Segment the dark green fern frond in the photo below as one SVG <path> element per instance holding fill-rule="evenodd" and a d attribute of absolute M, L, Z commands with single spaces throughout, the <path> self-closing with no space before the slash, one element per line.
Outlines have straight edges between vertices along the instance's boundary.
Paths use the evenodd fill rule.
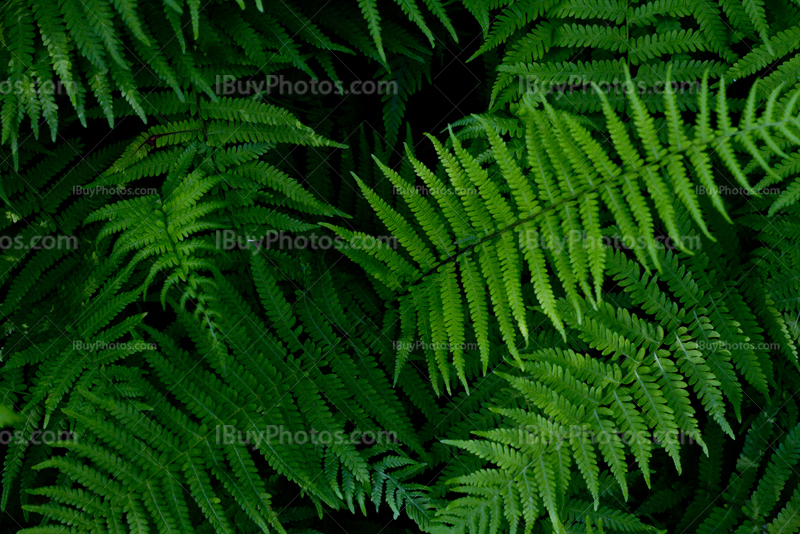
<path fill-rule="evenodd" d="M 425 351 L 434 384 L 440 375 L 449 391 L 449 365 L 445 353 L 452 353 L 457 374 L 464 385 L 464 319 L 473 322 L 484 365 L 486 361 L 488 296 L 509 354 L 519 360 L 519 346 L 529 337 L 520 281 L 524 267 L 532 281 L 538 305 L 564 335 L 563 313 L 556 309 L 554 283 L 548 269 L 555 269 L 557 281 L 571 302 L 578 322 L 585 311 L 585 300 L 594 309 L 600 300 L 606 259 L 599 209 L 602 203 L 612 214 L 623 242 L 637 244 L 631 248 L 642 265 L 662 268 L 654 235 L 656 220 L 663 224 L 671 242 L 684 252 L 693 253 L 678 227 L 676 207 L 670 201 L 673 190 L 681 206 L 707 238 L 712 239 L 700 207 L 698 186 L 708 192 L 713 207 L 727 217 L 708 159 L 715 152 L 746 192 L 753 192 L 734 152 L 740 149 L 760 163 L 767 173 L 775 173 L 761 154 L 778 148 L 774 138 L 795 139 L 794 101 L 775 118 L 774 92 L 764 114 L 756 119 L 753 107 L 755 88 L 737 129 L 732 126 L 723 90 L 716 95 L 716 128 L 710 128 L 711 104 L 706 77 L 698 97 L 699 121 L 690 132 L 681 119 L 670 83 L 665 94 L 666 143 L 657 134 L 655 119 L 632 90 L 628 94 L 636 138 L 600 93 L 614 151 L 608 154 L 591 132 L 570 115 L 557 112 L 544 101 L 544 112 L 534 108 L 531 101 L 520 118 L 526 125 L 526 161 L 513 158 L 507 146 L 488 123 L 483 123 L 500 175 L 491 177 L 451 133 L 452 154 L 434 140 L 434 145 L 451 181 L 447 184 L 409 155 L 418 177 L 426 184 L 437 204 L 419 194 L 414 185 L 384 165 L 380 167 L 410 208 L 424 233 L 417 232 L 398 213 L 360 180 L 361 191 L 402 248 L 402 253 L 379 246 L 344 251 L 351 259 L 365 266 L 367 273 L 399 294 L 400 306 L 417 312 L 416 326 L 404 320 L 406 337 L 416 334 L 428 346 L 449 348 Z M 365 237 L 336 226 L 325 225 L 350 242 Z M 408 354 L 400 352 L 398 365 L 404 362 Z M 444 314 L 431 313 L 443 305 Z"/>

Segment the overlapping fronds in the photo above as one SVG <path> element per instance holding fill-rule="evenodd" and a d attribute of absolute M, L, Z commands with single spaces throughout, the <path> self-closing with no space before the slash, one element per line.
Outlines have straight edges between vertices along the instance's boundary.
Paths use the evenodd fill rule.
<path fill-rule="evenodd" d="M 4 76 L 0 83 L 0 300 L 0 529 L 28 534 L 75 533 L 317 534 L 339 532 L 470 534 L 529 533 L 800 532 L 797 461 L 800 456 L 800 180 L 799 66 L 800 6 L 786 0 L 599 0 L 411 0 L 151 2 L 124 0 L 9 1 L 0 8 Z M 430 95 L 454 109 L 422 108 Z M 474 112 L 444 126 L 453 110 Z"/>
<path fill-rule="evenodd" d="M 719 161 L 748 195 L 754 192 L 739 162 L 738 151 L 756 160 L 768 176 L 776 174 L 764 155 L 788 157 L 775 140 L 796 142 L 797 121 L 792 114 L 800 92 L 777 114 L 775 90 L 762 115 L 756 118 L 754 88 L 737 127 L 733 127 L 723 85 L 715 98 L 710 95 L 706 76 L 698 100 L 698 122 L 689 129 L 677 109 L 671 84 L 666 84 L 664 121 L 666 141 L 657 134 L 656 120 L 633 91 L 627 92 L 634 131 L 629 130 L 601 93 L 612 149 L 607 151 L 590 130 L 568 114 L 556 112 L 545 100 L 543 111 L 530 102 L 521 118 L 525 126 L 525 149 L 512 152 L 490 124 L 481 118 L 497 171 L 491 175 L 451 132 L 452 152 L 431 138 L 449 179 L 444 181 L 407 151 L 407 158 L 431 194 L 424 198 L 414 184 L 379 161 L 378 165 L 415 216 L 417 229 L 358 178 L 362 192 L 399 245 L 396 251 L 383 240 L 370 237 L 375 246 L 349 249 L 344 253 L 363 266 L 369 275 L 398 295 L 405 346 L 421 338 L 433 383 L 439 375 L 450 392 L 450 352 L 458 379 L 468 387 L 464 369 L 466 324 L 471 324 L 485 372 L 488 361 L 489 316 L 494 315 L 509 354 L 519 361 L 519 349 L 530 337 L 522 286 L 523 277 L 531 280 L 539 306 L 564 336 L 564 312 L 557 309 L 554 285 L 564 292 L 579 323 L 587 310 L 600 307 L 606 264 L 604 226 L 600 217 L 601 206 L 610 213 L 623 242 L 636 244 L 631 248 L 642 266 L 662 270 L 656 233 L 659 227 L 679 250 L 691 253 L 677 225 L 677 212 L 685 210 L 708 239 L 714 239 L 706 224 L 697 191 L 706 191 L 713 207 L 729 221 L 711 165 Z M 328 224 L 342 238 L 363 243 L 369 236 Z M 410 352 L 402 348 L 398 351 L 396 373 L 400 371 Z"/>

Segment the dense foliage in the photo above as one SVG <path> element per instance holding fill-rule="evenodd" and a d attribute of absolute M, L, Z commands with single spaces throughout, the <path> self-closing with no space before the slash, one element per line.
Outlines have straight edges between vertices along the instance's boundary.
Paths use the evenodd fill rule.
<path fill-rule="evenodd" d="M 800 8 L 795 2 L 751 0 L 384 0 L 211 0 L 9 0 L 0 9 L 0 65 L 8 70 L 0 85 L 0 265 L 0 434 L 3 459 L 0 530 L 25 533 L 389 533 L 800 532 L 800 122 Z"/>

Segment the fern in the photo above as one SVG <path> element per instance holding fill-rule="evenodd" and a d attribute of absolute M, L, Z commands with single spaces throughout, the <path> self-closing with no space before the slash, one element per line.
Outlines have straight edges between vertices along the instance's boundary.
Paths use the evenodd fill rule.
<path fill-rule="evenodd" d="M 0 81 L 0 412 L 2 529 L 17 532 L 147 532 L 316 534 L 343 531 L 396 533 L 797 532 L 798 478 L 800 299 L 797 33 L 800 11 L 796 3 L 728 0 L 555 1 L 441 0 L 256 2 L 12 1 L 0 8 L 5 76 Z M 447 110 L 420 104 L 444 94 L 461 114 L 450 124 L 439 123 Z M 480 83 L 475 93 L 449 66 L 463 60 Z M 368 82 L 387 89 L 380 97 L 351 90 Z"/>
<path fill-rule="evenodd" d="M 676 211 L 669 199 L 671 189 L 706 237 L 713 239 L 704 221 L 696 191 L 698 186 L 709 192 L 713 206 L 730 221 L 720 199 L 707 157 L 714 151 L 747 192 L 753 191 L 742 171 L 730 139 L 738 140 L 745 152 L 761 163 L 768 175 L 774 173 L 761 154 L 770 149 L 785 156 L 772 137 L 778 135 L 793 138 L 795 95 L 778 120 L 773 116 L 777 92 L 773 92 L 764 115 L 756 119 L 753 111 L 754 89 L 738 128 L 732 127 L 723 90 L 716 95 L 716 129 L 710 126 L 711 104 L 706 77 L 698 99 L 699 121 L 692 138 L 681 120 L 670 84 L 664 98 L 668 135 L 666 148 L 657 136 L 654 119 L 633 92 L 628 93 L 638 140 L 634 141 L 606 100 L 603 108 L 620 165 L 608 156 L 586 128 L 569 115 L 560 115 L 544 101 L 544 110 L 534 109 L 532 101 L 521 118 L 526 125 L 525 166 L 513 158 L 505 143 L 487 123 L 483 123 L 509 197 L 503 196 L 497 185 L 451 133 L 452 153 L 434 140 L 434 145 L 451 181 L 447 185 L 408 153 L 417 175 L 432 192 L 439 206 L 420 196 L 410 183 L 383 164 L 377 163 L 397 190 L 410 192 L 404 198 L 425 234 L 421 235 L 358 178 L 362 192 L 403 248 L 411 264 L 398 252 L 379 247 L 345 252 L 390 290 L 408 286 L 399 296 L 401 308 L 417 311 L 417 333 L 427 346 L 450 346 L 458 378 L 468 388 L 463 365 L 464 323 L 463 302 L 469 302 L 469 317 L 475 325 L 485 373 L 488 351 L 486 317 L 490 305 L 478 289 L 485 286 L 509 354 L 519 361 L 517 331 L 527 341 L 528 329 L 522 302 L 521 278 L 524 258 L 540 307 L 564 336 L 563 316 L 557 309 L 548 263 L 573 306 L 578 322 L 587 309 L 599 307 L 605 259 L 599 213 L 599 200 L 612 213 L 624 241 L 646 245 L 632 248 L 643 265 L 662 269 L 653 235 L 655 216 L 664 224 L 668 235 L 680 249 L 690 252 L 677 226 Z M 425 350 L 434 385 L 440 375 L 449 393 L 450 381 L 449 367 L 440 351 Z M 436 294 L 441 295 L 444 314 L 420 318 Z M 335 225 L 323 224 L 350 241 L 358 236 Z M 767 146 L 759 148 L 754 137 L 757 132 Z M 690 175 L 697 174 L 699 184 L 693 184 Z M 407 356 L 398 355 L 398 369 Z M 523 168 L 534 174 L 530 179 L 523 174 Z"/>

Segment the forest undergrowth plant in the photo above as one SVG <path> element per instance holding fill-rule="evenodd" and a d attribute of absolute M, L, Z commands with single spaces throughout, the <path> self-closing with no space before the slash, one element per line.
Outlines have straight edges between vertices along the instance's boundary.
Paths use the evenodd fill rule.
<path fill-rule="evenodd" d="M 0 437 L 3 460 L 0 530 L 32 534 L 154 532 L 317 534 L 342 531 L 399 533 L 797 532 L 800 308 L 799 9 L 794 3 L 739 0 L 625 2 L 424 0 L 322 2 L 11 1 L 1 7 L 0 154 Z M 350 81 L 398 90 L 372 96 L 351 91 Z M 474 90 L 458 76 L 479 80 Z"/>

